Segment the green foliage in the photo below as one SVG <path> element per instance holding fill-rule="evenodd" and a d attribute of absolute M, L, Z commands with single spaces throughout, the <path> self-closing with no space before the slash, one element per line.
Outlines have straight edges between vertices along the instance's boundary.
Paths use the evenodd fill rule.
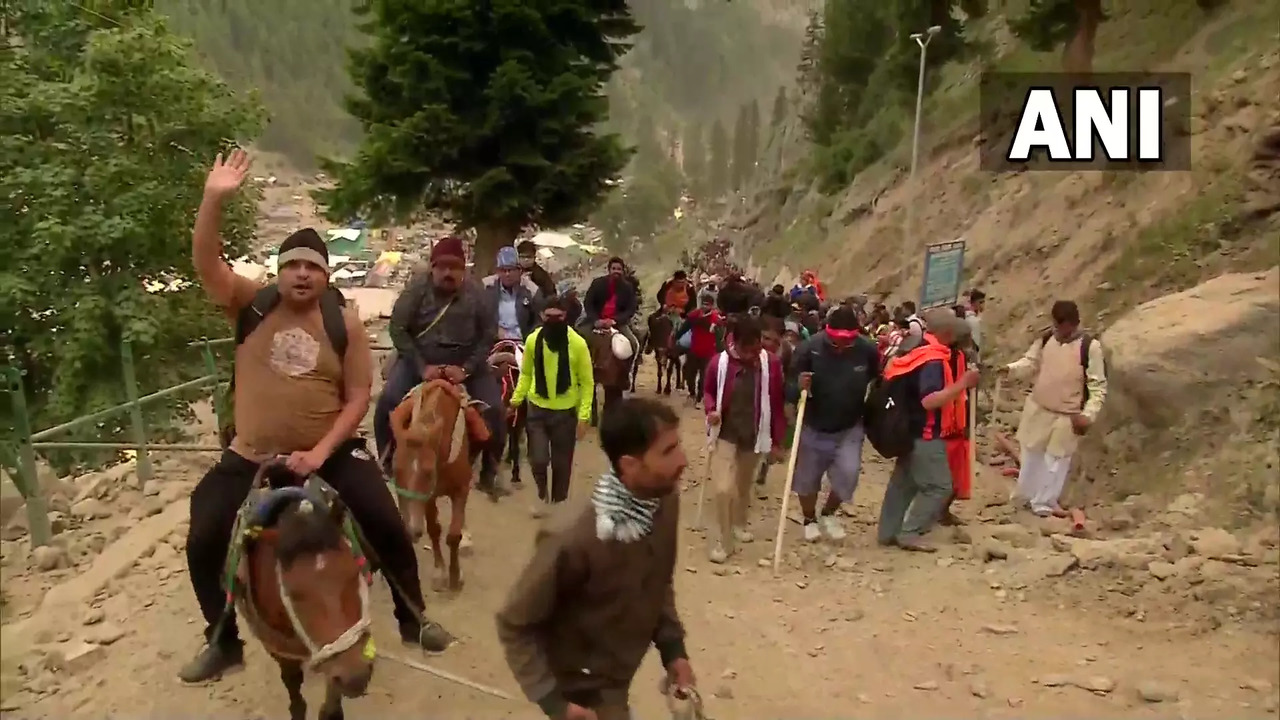
<path fill-rule="evenodd" d="M 708 171 L 708 197 L 715 198 L 720 196 L 729 189 L 732 158 L 729 137 L 722 123 L 717 119 L 712 127 L 709 140 Z"/>
<path fill-rule="evenodd" d="M 359 126 L 342 105 L 342 96 L 352 88 L 343 68 L 346 48 L 362 40 L 351 13 L 358 0 L 156 0 L 156 10 L 171 19 L 175 31 L 192 38 L 205 63 L 237 90 L 259 89 L 271 119 L 256 145 L 263 150 L 281 153 L 302 170 L 315 169 L 318 156 L 350 153 L 359 138 Z"/>
<path fill-rule="evenodd" d="M 775 129 L 782 123 L 786 116 L 789 104 L 786 86 L 780 86 L 774 100 L 770 126 Z"/>
<path fill-rule="evenodd" d="M 733 153 L 731 171 L 731 181 L 733 189 L 738 190 L 743 189 L 754 175 L 759 147 L 759 109 L 757 103 L 754 99 L 740 108 L 735 127 Z"/>
<path fill-rule="evenodd" d="M 707 150 L 705 138 L 700 125 L 696 123 L 688 123 L 685 128 L 681 143 L 682 157 L 682 170 L 686 179 L 689 192 L 694 197 L 703 197 L 706 190 L 707 180 Z"/>
<path fill-rule="evenodd" d="M 438 0 L 409 4 L 392 0 L 371 0 L 363 15 L 369 46 L 351 51 L 351 74 L 363 94 L 349 99 L 348 107 L 366 132 L 352 162 L 327 161 L 325 165 L 339 184 L 317 196 L 335 219 L 366 214 L 376 221 L 413 219 L 425 210 L 440 212 L 464 227 L 477 229 L 477 261 L 482 263 L 529 225 L 560 226 L 581 220 L 598 205 L 629 155 L 617 136 L 594 129 L 608 114 L 602 89 L 627 47 L 626 40 L 638 30 L 623 0 L 546 0 L 534 4 L 523 0 Z"/>
<path fill-rule="evenodd" d="M 1010 30 L 1033 50 L 1040 52 L 1053 51 L 1076 35 L 1079 28 L 1078 0 L 1030 0 L 1024 14 L 1009 20 Z"/>
<path fill-rule="evenodd" d="M 815 146 L 815 166 L 827 190 L 846 185 L 858 172 L 879 159 L 902 139 L 901 110 L 912 107 L 917 91 L 920 48 L 910 36 L 935 25 L 942 28 L 929 42 L 926 58 L 926 76 L 948 63 L 966 58 L 981 49 L 966 37 L 965 25 L 954 9 L 982 5 L 975 0 L 827 0 L 822 24 L 813 26 L 810 31 L 811 57 L 803 72 L 814 86 L 813 98 L 804 113 L 807 131 Z"/>
<path fill-rule="evenodd" d="M 199 365 L 173 362 L 190 340 L 218 332 L 216 314 L 193 288 L 188 237 L 201 192 L 205 167 L 214 154 L 255 131 L 261 119 L 258 107 L 234 95 L 219 79 L 196 67 L 187 46 L 139 2 L 96 2 L 90 13 L 64 3 L 27 3 L 8 6 L 9 48 L 0 61 L 0 240 L 8 259 L 0 268 L 0 361 L 22 369 L 36 429 L 123 402 L 120 341 L 131 340 L 143 393 L 200 373 Z M 250 197 L 234 208 L 225 231 L 232 252 L 244 249 L 253 229 L 254 205 Z M 169 292 L 148 292 L 149 282 L 187 288 Z"/>

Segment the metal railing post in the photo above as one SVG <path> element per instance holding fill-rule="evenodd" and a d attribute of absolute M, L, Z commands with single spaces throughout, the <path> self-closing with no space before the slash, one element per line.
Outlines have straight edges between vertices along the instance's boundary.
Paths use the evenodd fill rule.
<path fill-rule="evenodd" d="M 211 399 L 212 408 L 215 415 L 215 422 L 218 430 L 221 431 L 223 424 L 223 416 L 227 411 L 225 398 L 220 390 L 220 378 L 215 357 L 210 340 L 206 338 L 201 342 L 202 353 L 207 375 L 213 376 Z"/>
<path fill-rule="evenodd" d="M 126 396 L 129 403 L 133 440 L 138 447 L 136 454 L 136 465 L 139 485 L 153 478 L 153 473 L 146 447 L 147 435 L 143 412 L 139 399 L 131 343 L 127 340 L 122 343 L 122 365 Z"/>
<path fill-rule="evenodd" d="M 41 491 L 39 478 L 36 469 L 31 428 L 21 371 L 11 368 L 8 374 L 8 381 L 14 414 L 15 428 L 19 445 L 18 452 L 18 466 L 19 490 L 24 496 L 32 547 L 48 545 L 52 538 L 52 529 L 49 521 L 46 501 Z"/>

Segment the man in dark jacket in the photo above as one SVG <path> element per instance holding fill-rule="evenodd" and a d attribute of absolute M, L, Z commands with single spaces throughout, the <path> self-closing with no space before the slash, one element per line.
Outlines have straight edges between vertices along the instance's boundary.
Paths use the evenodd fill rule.
<path fill-rule="evenodd" d="M 803 515 L 805 541 L 814 542 L 824 535 L 834 541 L 846 536 L 835 515 L 840 505 L 851 501 L 859 479 L 864 431 L 863 425 L 864 403 L 869 382 L 879 374 L 879 358 L 877 346 L 860 333 L 857 315 L 851 307 L 839 306 L 833 311 L 825 329 L 800 344 L 792 353 L 791 372 L 799 377 L 796 391 L 808 391 L 810 396 L 798 440 L 799 446 L 793 483 Z M 819 517 L 817 501 L 824 474 L 828 480 L 830 490 Z"/>
<path fill-rule="evenodd" d="M 519 243 L 516 248 L 519 258 L 519 264 L 525 275 L 537 288 L 545 299 L 556 294 L 555 283 L 550 273 L 536 262 L 537 252 L 537 246 L 532 242 L 527 240 Z"/>
<path fill-rule="evenodd" d="M 488 358 L 497 336 L 496 312 L 485 296 L 483 286 L 466 276 L 463 240 L 449 236 L 433 246 L 430 257 L 431 269 L 414 277 L 397 299 L 393 308 L 389 331 L 397 356 L 377 403 L 374 418 L 375 438 L 384 463 L 388 463 L 392 454 L 390 414 L 409 392 L 422 381 L 442 378 L 464 385 L 471 398 L 485 403 L 484 418 L 491 434 L 490 444 L 485 448 L 478 487 L 495 498 L 502 492 L 496 485 L 499 452 L 506 447 L 506 434 L 500 385 L 489 367 Z"/>
<path fill-rule="evenodd" d="M 486 277 L 482 281 L 487 299 L 494 311 L 497 321 L 498 339 L 522 341 L 532 333 L 540 318 L 541 309 L 540 304 L 546 298 L 531 279 L 519 266 L 516 249 L 509 247 L 501 248 L 497 256 L 495 273 Z"/>
<path fill-rule="evenodd" d="M 630 324 L 638 309 L 637 287 L 627 275 L 625 262 L 616 256 L 609 260 L 607 274 L 592 281 L 583 299 L 583 315 L 577 327 L 585 334 L 598 327 L 611 327 L 624 335 L 632 345 L 632 357 L 638 353 L 639 345 Z"/>

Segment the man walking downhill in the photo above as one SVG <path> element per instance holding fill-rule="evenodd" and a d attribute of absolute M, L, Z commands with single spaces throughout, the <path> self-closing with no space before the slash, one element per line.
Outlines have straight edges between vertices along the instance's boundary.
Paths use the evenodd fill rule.
<path fill-rule="evenodd" d="M 1107 393 L 1103 348 L 1098 340 L 1081 330 L 1079 309 L 1073 301 L 1056 301 L 1050 310 L 1054 326 L 1033 342 L 1021 359 L 1002 368 L 999 372 L 1035 376 L 1035 384 L 1025 402 L 1017 436 L 1021 449 L 1021 465 L 1014 498 L 1029 503 L 1033 512 L 1041 516 L 1065 514 L 1059 501 L 1080 436 L 1086 434 L 1102 409 Z"/>
<path fill-rule="evenodd" d="M 977 370 L 967 370 L 959 377 L 953 372 L 952 357 L 955 345 L 967 337 L 968 325 L 947 308 L 926 311 L 925 324 L 928 329 L 920 339 L 909 338 L 897 356 L 889 360 L 883 375 L 885 382 L 900 380 L 910 389 L 910 431 L 915 439 L 910 453 L 897 459 L 884 495 L 877 532 L 878 543 L 920 552 L 934 552 L 935 548 L 921 539 L 940 518 L 950 500 L 952 492 L 952 478 L 944 438 L 962 435 L 967 419 L 967 390 L 977 385 L 979 374 Z"/>
<path fill-rule="evenodd" d="M 503 417 L 501 388 L 487 361 L 497 335 L 497 312 L 488 301 L 483 286 L 467 276 L 464 242 L 455 235 L 436 241 L 431 253 L 429 270 L 414 276 L 395 302 L 388 331 L 398 356 L 375 407 L 374 430 L 380 456 L 388 467 L 393 453 L 390 414 L 409 392 L 420 383 L 439 378 L 464 386 L 470 397 L 484 404 L 483 416 L 491 434 L 490 441 L 484 448 L 478 487 L 496 501 L 505 491 L 496 480 L 500 455 L 506 446 L 506 428 Z"/>
<path fill-rule="evenodd" d="M 594 386 L 592 363 L 587 343 L 568 323 L 565 301 L 558 297 L 548 299 L 542 313 L 542 325 L 531 333 L 522 360 L 519 381 L 512 395 L 510 413 L 513 418 L 520 405 L 527 400 L 526 430 L 529 446 L 529 460 L 538 493 L 538 502 L 533 509 L 534 517 L 544 515 L 547 503 L 557 504 L 567 500 L 576 442 L 584 436 L 590 419 Z M 548 467 L 551 481 L 548 489 Z"/>
<path fill-rule="evenodd" d="M 859 479 L 864 432 L 863 422 L 865 399 L 869 382 L 879 374 L 879 359 L 876 345 L 859 333 L 856 310 L 842 306 L 834 310 L 825 329 L 796 348 L 792 356 L 792 372 L 798 376 L 798 390 L 809 392 L 804 421 L 800 431 L 793 487 L 803 514 L 805 541 L 818 541 L 823 535 L 832 540 L 844 539 L 845 533 L 836 516 L 841 504 L 851 501 Z M 817 502 L 824 474 L 828 479 L 830 490 L 819 514 Z"/>
<path fill-rule="evenodd" d="M 539 317 L 538 304 L 542 299 L 539 289 L 520 267 L 517 254 L 513 246 L 499 249 L 496 260 L 496 271 L 482 280 L 489 302 L 496 312 L 497 339 L 521 342 L 531 333 Z"/>
<path fill-rule="evenodd" d="M 243 647 L 222 580 L 237 514 L 248 495 L 260 463 L 285 455 L 288 469 L 301 478 L 316 473 L 337 492 L 366 536 L 387 580 L 402 641 L 436 651 L 445 650 L 451 638 L 439 626 L 422 618 L 423 602 L 414 547 L 374 459 L 357 433 L 370 402 L 373 361 L 364 327 L 357 314 L 343 308 L 329 283 L 328 249 L 318 233 L 309 228 L 295 232 L 280 245 L 278 279 L 266 288 L 233 272 L 223 259 L 220 220 L 225 202 L 239 189 L 250 167 L 248 155 L 236 149 L 225 162 L 219 155 L 208 175 L 193 234 L 192 258 L 206 295 L 237 325 L 234 378 L 234 436 L 216 464 L 204 475 L 191 494 L 186 556 L 191 581 L 205 624 L 206 646 L 178 673 L 182 682 L 203 683 L 244 664 Z"/>
<path fill-rule="evenodd" d="M 729 348 L 715 357 L 708 366 L 703 398 L 709 430 L 719 443 L 732 448 L 732 472 L 714 474 L 712 481 L 714 512 L 713 528 L 708 534 L 708 553 L 711 563 L 724 563 L 736 550 L 737 544 L 751 542 L 754 538 L 747 527 L 749 502 L 761 455 L 772 454 L 775 460 L 781 461 L 786 425 L 784 413 L 783 370 L 779 357 L 762 349 L 761 325 L 758 318 L 743 315 L 736 322 Z"/>
<path fill-rule="evenodd" d="M 703 291 L 698 307 L 688 314 L 685 321 L 677 331 L 677 337 L 689 334 L 689 346 L 684 367 L 686 385 L 695 408 L 700 407 L 703 384 L 708 363 L 715 356 L 717 349 L 716 328 L 721 324 L 723 319 L 715 307 L 715 293 Z"/>
<path fill-rule="evenodd" d="M 678 432 L 678 416 L 669 406 L 653 400 L 632 398 L 619 401 L 617 409 L 601 418 L 600 443 L 611 468 L 597 481 L 593 493 L 582 495 L 554 511 L 538 532 L 533 557 L 521 573 L 496 619 L 498 634 L 509 667 L 527 698 L 554 720 L 631 720 L 629 688 L 650 646 L 656 648 L 667 675 L 666 686 L 676 692 L 693 688 L 696 682 L 685 647 L 685 633 L 676 608 L 673 576 L 679 541 L 679 481 L 687 463 Z"/>

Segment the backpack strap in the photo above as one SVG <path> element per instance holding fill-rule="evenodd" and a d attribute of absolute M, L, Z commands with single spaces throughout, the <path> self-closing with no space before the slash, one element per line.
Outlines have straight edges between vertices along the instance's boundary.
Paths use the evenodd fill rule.
<path fill-rule="evenodd" d="M 320 305 L 323 326 L 333 348 L 340 360 L 344 358 L 349 341 L 344 311 L 346 304 L 345 297 L 339 289 L 330 286 L 320 298 Z"/>
<path fill-rule="evenodd" d="M 249 305 L 242 309 L 237 318 L 235 330 L 235 342 L 237 346 L 243 343 L 247 338 L 261 323 L 265 316 L 273 310 L 280 300 L 280 293 L 277 285 L 273 283 L 262 288 L 257 292 Z"/>

